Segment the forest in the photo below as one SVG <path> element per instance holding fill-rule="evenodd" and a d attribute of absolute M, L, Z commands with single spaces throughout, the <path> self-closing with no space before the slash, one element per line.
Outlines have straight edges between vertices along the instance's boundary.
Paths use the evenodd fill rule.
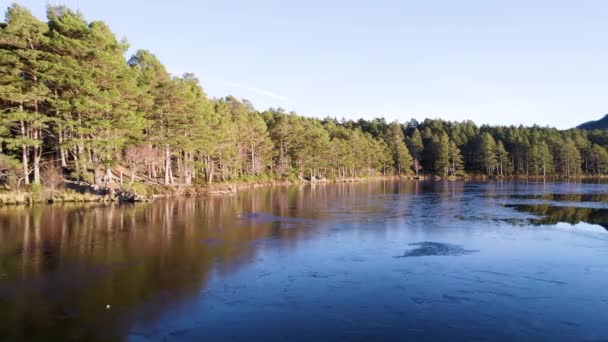
<path fill-rule="evenodd" d="M 189 73 L 177 76 L 171 75 L 153 53 L 142 49 L 127 57 L 128 43 L 115 36 L 107 25 L 100 21 L 88 22 L 81 13 L 62 6 L 48 6 L 46 22 L 37 18 L 26 8 L 13 3 L 7 10 L 5 20 L 0 27 L 0 183 L 7 189 L 22 189 L 33 186 L 60 187 L 66 180 L 103 186 L 145 184 L 176 186 L 203 185 L 218 182 L 271 180 L 311 180 L 385 176 L 421 176 L 456 177 L 470 175 L 483 175 L 489 177 L 565 177 L 600 176 L 608 174 L 608 134 L 605 130 L 559 129 L 546 127 L 500 126 L 477 125 L 471 121 L 451 122 L 437 119 L 403 122 L 389 122 L 381 118 L 369 120 L 319 119 L 276 108 L 259 111 L 249 101 L 230 96 L 212 99 L 206 95 L 197 77 Z"/>

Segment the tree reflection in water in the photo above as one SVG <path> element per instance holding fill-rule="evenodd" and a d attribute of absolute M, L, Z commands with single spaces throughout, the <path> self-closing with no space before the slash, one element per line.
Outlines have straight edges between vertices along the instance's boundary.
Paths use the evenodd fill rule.
<path fill-rule="evenodd" d="M 608 209 L 600 208 L 592 208 L 568 206 L 558 206 L 547 204 L 511 204 L 506 207 L 511 207 L 521 212 L 531 213 L 542 217 L 530 220 L 532 223 L 544 225 L 553 225 L 561 222 L 573 224 L 586 223 L 599 225 L 608 230 Z"/>
<path fill-rule="evenodd" d="M 429 236 L 446 240 L 464 237 L 463 253 L 473 260 L 482 253 L 467 253 L 479 249 L 468 245 L 475 232 L 485 232 L 489 222 L 516 216 L 514 211 L 501 206 L 501 195 L 517 193 L 520 189 L 540 193 L 547 186 L 500 182 L 478 183 L 456 182 L 385 182 L 282 187 L 245 191 L 230 197 L 175 199 L 137 205 L 55 205 L 35 207 L 0 207 L 0 339 L 9 341 L 30 340 L 121 340 L 139 332 L 132 331 L 133 327 L 152 326 L 169 311 L 195 301 L 210 285 L 215 277 L 229 276 L 256 262 L 264 250 L 293 250 L 307 240 L 327 240 L 328 245 L 316 252 L 329 259 L 333 248 L 354 248 L 365 241 L 365 247 L 386 251 L 387 257 L 376 265 L 381 266 L 410 259 L 394 259 L 412 243 L 425 241 L 435 254 L 453 255 L 444 251 L 446 245 L 425 239 Z M 519 211 L 542 215 L 532 223 L 585 222 L 607 226 L 607 209 L 580 208 L 525 204 L 514 207 Z M 354 278 L 366 276 L 365 262 L 347 265 Z M 390 237 L 404 239 L 389 250 Z M 355 256 L 350 259 L 372 259 L 378 255 Z M 426 278 L 421 281 L 419 290 L 428 288 Z M 500 229 L 506 229 L 504 221 L 499 221 Z M 364 240 L 370 234 L 378 238 Z M 347 240 L 336 240 L 336 234 Z M 321 270 L 326 265 L 314 265 Z"/>
<path fill-rule="evenodd" d="M 54 205 L 34 207 L 0 207 L 0 336 L 5 340 L 31 340 L 104 339 L 126 336 L 135 316 L 140 320 L 155 320 L 167 307 L 197 295 L 213 272 L 222 273 L 230 272 L 255 258 L 257 250 L 267 241 L 288 248 L 297 244 L 298 236 L 311 233 L 318 228 L 313 221 L 346 213 L 329 209 L 329 204 L 379 193 L 410 192 L 417 185 L 376 182 L 356 185 L 306 186 L 246 191 L 231 197 L 213 197 L 206 199 L 176 199 L 136 205 L 95 204 L 89 205 Z M 357 206 L 348 204 L 348 209 L 357 210 Z"/>

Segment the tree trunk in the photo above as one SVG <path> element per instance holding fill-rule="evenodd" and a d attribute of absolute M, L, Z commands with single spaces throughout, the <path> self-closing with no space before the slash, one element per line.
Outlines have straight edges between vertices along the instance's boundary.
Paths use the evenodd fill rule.
<path fill-rule="evenodd" d="M 107 166 L 106 165 L 105 172 L 104 180 L 106 187 L 107 187 L 109 183 L 113 182 L 114 180 L 111 167 Z"/>
<path fill-rule="evenodd" d="M 40 170 L 41 148 L 40 147 L 33 147 L 33 184 L 39 184 L 41 183 Z"/>
<path fill-rule="evenodd" d="M 60 130 L 59 135 L 58 141 L 59 143 L 59 150 L 61 165 L 62 168 L 67 168 L 66 152 L 62 144 L 63 144 L 64 140 L 64 134 L 65 134 L 63 130 Z"/>
<path fill-rule="evenodd" d="M 170 185 L 171 183 L 171 153 L 169 145 L 165 146 L 164 171 L 164 184 L 166 185 Z"/>
<path fill-rule="evenodd" d="M 41 147 L 39 146 L 35 146 L 32 148 L 33 162 L 33 183 L 35 184 L 39 184 L 41 183 L 40 174 L 40 168 L 41 152 Z M 39 140 L 40 136 L 40 131 L 38 130 L 34 130 L 32 139 L 33 138 L 35 140 Z"/>
<path fill-rule="evenodd" d="M 22 150 L 22 165 L 24 176 L 24 182 L 27 186 L 30 182 L 29 181 L 29 175 L 28 156 L 26 144 L 21 146 Z"/>
<path fill-rule="evenodd" d="M 214 175 L 214 169 L 215 169 L 213 161 L 212 161 L 210 156 L 206 156 L 205 159 L 205 165 L 203 169 L 203 170 L 205 174 L 205 178 L 207 183 L 210 184 L 212 183 Z"/>
<path fill-rule="evenodd" d="M 255 175 L 257 173 L 256 170 L 257 170 L 255 152 L 255 147 L 253 143 L 251 146 L 251 165 L 252 163 L 251 170 L 251 174 Z"/>
<path fill-rule="evenodd" d="M 30 182 L 29 181 L 29 175 L 28 154 L 28 149 L 26 145 L 22 143 L 21 147 L 22 153 L 22 165 L 24 176 L 24 182 L 27 186 Z M 23 138 L 26 138 L 26 131 L 25 124 L 22 120 L 20 123 L 21 134 Z"/>
<path fill-rule="evenodd" d="M 543 161 L 543 179 L 547 178 L 546 177 L 546 163 L 547 162 Z"/>

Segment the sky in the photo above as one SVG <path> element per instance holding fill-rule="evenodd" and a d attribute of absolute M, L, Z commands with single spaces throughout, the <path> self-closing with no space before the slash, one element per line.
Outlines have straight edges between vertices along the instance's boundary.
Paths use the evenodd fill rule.
<path fill-rule="evenodd" d="M 357 119 L 379 117 L 405 122 L 411 119 L 439 118 L 447 120 L 472 120 L 478 124 L 533 125 L 569 128 L 586 121 L 600 119 L 608 110 L 608 1 L 514 0 L 421 0 L 417 1 L 361 0 L 182 0 L 165 1 L 149 0 L 67 0 L 57 1 L 24 0 L 16 2 L 31 9 L 36 16 L 43 19 L 47 4 L 61 4 L 82 11 L 87 21 L 102 20 L 109 24 L 119 38 L 126 38 L 131 46 L 131 53 L 139 49 L 147 49 L 156 54 L 172 74 L 196 73 L 209 97 L 234 96 L 252 101 L 256 108 L 280 107 L 307 116 Z M 0 0 L 3 12 L 10 1 Z"/>

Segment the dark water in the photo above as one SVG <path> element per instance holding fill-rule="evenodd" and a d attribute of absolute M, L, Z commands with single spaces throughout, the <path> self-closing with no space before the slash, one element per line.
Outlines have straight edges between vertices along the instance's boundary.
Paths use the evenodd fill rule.
<path fill-rule="evenodd" d="M 145 205 L 52 206 L 0 208 L 0 341 L 130 340 L 137 341 L 160 340 L 405 340 L 608 340 L 608 202 L 608 185 L 571 183 L 458 183 L 374 182 L 354 185 L 324 185 L 254 190 L 231 197 L 162 201 Z"/>

